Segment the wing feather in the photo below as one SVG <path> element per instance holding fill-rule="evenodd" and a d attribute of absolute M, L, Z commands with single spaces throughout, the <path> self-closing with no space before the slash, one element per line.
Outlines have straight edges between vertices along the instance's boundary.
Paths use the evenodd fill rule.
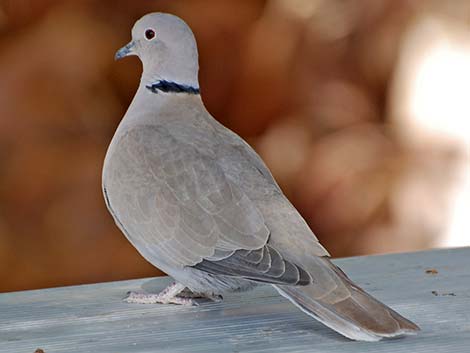
<path fill-rule="evenodd" d="M 249 251 L 239 250 L 234 252 L 230 257 L 216 261 L 212 261 L 204 260 L 194 266 L 194 268 L 205 271 L 211 274 L 229 276 L 239 276 L 256 281 L 274 284 L 289 285 L 307 285 L 312 283 L 312 279 L 308 273 L 300 267 L 282 258 L 280 262 L 271 262 L 271 247 L 267 245 L 260 249 Z"/>
<path fill-rule="evenodd" d="M 151 126 L 137 126 L 127 132 L 116 145 L 115 157 L 107 168 L 108 175 L 106 185 L 108 189 L 119 188 L 119 192 L 109 192 L 109 198 L 113 212 L 122 224 L 126 224 L 126 235 L 147 260 L 158 265 L 160 261 L 181 267 L 194 265 L 207 258 L 217 260 L 229 257 L 237 250 L 243 249 L 252 250 L 261 248 L 267 243 L 269 232 L 261 213 L 235 181 L 227 176 L 210 149 L 197 148 L 187 141 L 180 141 L 163 127 Z"/>

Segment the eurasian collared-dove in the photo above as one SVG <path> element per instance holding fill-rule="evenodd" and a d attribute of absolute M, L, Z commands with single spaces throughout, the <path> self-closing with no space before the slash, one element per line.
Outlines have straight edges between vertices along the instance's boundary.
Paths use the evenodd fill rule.
<path fill-rule="evenodd" d="M 237 135 L 218 123 L 206 110 L 199 94 L 198 77 L 198 54 L 195 38 L 186 23 L 173 15 L 156 13 L 146 15 L 135 24 L 132 30 L 132 41 L 117 52 L 116 59 L 136 54 L 143 62 L 143 73 L 136 95 L 113 137 L 105 159 L 103 173 L 103 191 L 107 206 L 119 228 L 145 259 L 174 278 L 177 282 L 159 294 L 130 294 L 128 302 L 192 304 L 191 296 L 200 293 L 213 297 L 226 291 L 241 291 L 249 289 L 258 283 L 267 283 L 307 314 L 350 339 L 370 341 L 412 333 L 420 330 L 417 326 L 363 291 L 330 261 L 328 253 L 319 242 L 298 212 L 283 194 L 270 172 L 256 152 Z"/>

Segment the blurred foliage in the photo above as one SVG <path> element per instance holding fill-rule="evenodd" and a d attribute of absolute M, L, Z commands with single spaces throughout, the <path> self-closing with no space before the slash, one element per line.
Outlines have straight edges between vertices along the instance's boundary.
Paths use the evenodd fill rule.
<path fill-rule="evenodd" d="M 393 194 L 415 157 L 402 148 L 388 127 L 386 116 L 388 88 L 396 63 L 401 36 L 415 15 L 434 3 L 399 0 L 249 0 L 134 1 L 114 0 L 5 0 L 0 5 L 0 222 L 0 291 L 102 281 L 155 275 L 159 272 L 142 259 L 115 226 L 105 208 L 100 189 L 102 163 L 107 146 L 134 93 L 140 77 L 140 63 L 134 58 L 114 63 L 114 51 L 129 41 L 133 21 L 150 11 L 171 12 L 185 19 L 194 30 L 200 49 L 200 78 L 203 97 L 209 111 L 223 123 L 246 138 L 259 152 L 272 169 L 282 188 L 305 217 L 317 235 L 335 257 L 389 250 L 397 251 L 426 248 L 432 244 L 434 234 L 425 227 L 413 227 L 403 236 L 404 226 L 393 211 Z"/>

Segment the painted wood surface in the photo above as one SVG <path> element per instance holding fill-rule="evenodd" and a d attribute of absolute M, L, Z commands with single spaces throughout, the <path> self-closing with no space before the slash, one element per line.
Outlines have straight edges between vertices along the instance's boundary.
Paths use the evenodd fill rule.
<path fill-rule="evenodd" d="M 0 353 L 32 353 L 40 347 L 45 353 L 87 353 L 213 352 L 411 352 L 415 353 L 426 352 L 470 352 L 470 248 L 401 254 L 342 259 L 335 261 L 363 288 L 421 326 L 422 332 L 416 336 L 371 343 L 349 341 L 305 315 L 267 286 L 260 287 L 248 293 L 226 295 L 224 302 L 202 304 L 196 307 L 126 304 L 121 300 L 129 290 L 159 290 L 169 283 L 169 278 L 145 279 L 0 294 Z"/>

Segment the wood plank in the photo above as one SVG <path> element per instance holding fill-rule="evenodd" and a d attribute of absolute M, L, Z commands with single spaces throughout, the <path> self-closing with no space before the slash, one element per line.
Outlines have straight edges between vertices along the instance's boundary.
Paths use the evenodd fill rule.
<path fill-rule="evenodd" d="M 268 286 L 260 287 L 251 292 L 226 295 L 223 303 L 203 304 L 198 307 L 185 307 L 170 305 L 148 305 L 126 304 L 121 301 L 127 291 L 143 288 L 147 290 L 160 290 L 169 282 L 168 278 L 135 280 L 0 294 L 0 353 L 32 353 L 39 347 L 46 353 L 81 353 L 213 352 L 415 352 L 470 352 L 470 248 L 459 249 L 343 259 L 335 261 L 356 281 L 369 292 L 421 326 L 422 332 L 417 336 L 371 343 L 349 341 L 302 313 Z M 425 273 L 434 268 L 438 273 Z"/>

